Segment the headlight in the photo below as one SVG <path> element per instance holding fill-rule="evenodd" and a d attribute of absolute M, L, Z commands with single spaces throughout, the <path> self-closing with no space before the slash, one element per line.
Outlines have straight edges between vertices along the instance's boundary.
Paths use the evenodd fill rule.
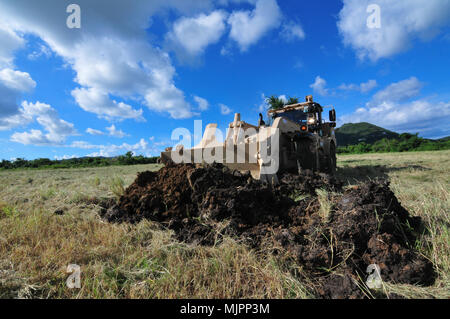
<path fill-rule="evenodd" d="M 308 124 L 312 125 L 316 123 L 316 120 L 313 118 L 309 118 L 307 121 Z"/>

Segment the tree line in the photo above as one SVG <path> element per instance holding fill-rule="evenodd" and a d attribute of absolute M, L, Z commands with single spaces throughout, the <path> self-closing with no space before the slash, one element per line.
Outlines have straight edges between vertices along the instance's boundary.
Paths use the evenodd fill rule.
<path fill-rule="evenodd" d="M 364 142 L 354 145 L 342 146 L 337 148 L 337 153 L 346 154 L 375 153 L 400 152 L 417 151 L 424 151 L 445 150 L 450 149 L 450 139 L 432 140 L 422 138 L 415 134 L 404 133 L 399 135 L 399 138 L 391 139 L 384 138 L 373 143 L 369 144 Z"/>
<path fill-rule="evenodd" d="M 126 154 L 111 158 L 103 157 L 90 157 L 76 158 L 57 160 L 51 160 L 47 158 L 40 158 L 32 160 L 28 160 L 21 158 L 11 161 L 3 159 L 0 163 L 0 170 L 26 168 L 36 169 L 43 168 L 72 168 L 95 167 L 101 167 L 119 165 L 156 164 L 158 161 L 159 157 L 134 156 L 132 152 L 127 152 Z M 450 149 L 450 138 L 435 140 L 423 139 L 416 134 L 402 133 L 398 138 L 392 139 L 384 138 L 371 144 L 363 142 L 355 145 L 342 146 L 337 148 L 337 153 L 343 154 L 380 153 L 418 151 L 423 151 L 446 150 Z"/>
<path fill-rule="evenodd" d="M 141 155 L 135 157 L 132 152 L 127 152 L 126 154 L 111 158 L 101 157 L 89 157 L 55 160 L 51 160 L 47 158 L 41 158 L 32 160 L 28 160 L 21 158 L 12 161 L 4 160 L 0 161 L 0 169 L 9 169 L 30 168 L 34 169 L 43 168 L 72 168 L 95 167 L 101 167 L 119 165 L 156 164 L 159 158 L 160 157 L 145 157 Z"/>

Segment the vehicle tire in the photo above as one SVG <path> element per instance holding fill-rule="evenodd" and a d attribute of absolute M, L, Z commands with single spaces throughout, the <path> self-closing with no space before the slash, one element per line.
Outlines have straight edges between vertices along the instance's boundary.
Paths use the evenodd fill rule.
<path fill-rule="evenodd" d="M 329 161 L 328 170 L 330 174 L 335 174 L 337 166 L 336 152 L 336 148 L 333 142 L 330 144 L 330 148 Z"/>

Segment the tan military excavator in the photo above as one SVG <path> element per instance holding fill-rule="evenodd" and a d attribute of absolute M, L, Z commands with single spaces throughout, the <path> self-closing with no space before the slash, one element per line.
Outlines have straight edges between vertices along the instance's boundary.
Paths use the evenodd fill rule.
<path fill-rule="evenodd" d="M 323 106 L 313 101 L 313 96 L 306 96 L 306 102 L 288 105 L 278 109 L 272 109 L 268 111 L 269 125 L 264 122 L 261 113 L 258 126 L 241 121 L 239 112 L 235 114 L 234 121 L 230 124 L 224 141 L 219 141 L 216 135 L 217 124 L 208 124 L 202 139 L 198 145 L 190 149 L 185 149 L 181 146 L 166 149 L 161 155 L 161 162 L 166 164 L 170 162 L 183 163 L 206 163 L 218 162 L 242 172 L 249 171 L 254 178 L 265 180 L 269 182 L 276 182 L 278 174 L 284 172 L 300 172 L 307 169 L 334 174 L 336 167 L 336 139 L 334 129 L 336 125 L 336 114 L 333 107 L 329 112 L 329 122 L 325 122 L 322 116 Z"/>

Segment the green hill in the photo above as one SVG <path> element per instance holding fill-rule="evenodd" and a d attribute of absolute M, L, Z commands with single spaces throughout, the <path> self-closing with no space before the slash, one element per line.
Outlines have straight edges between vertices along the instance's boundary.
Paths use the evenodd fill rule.
<path fill-rule="evenodd" d="M 357 153 L 397 152 L 418 151 L 426 151 L 450 149 L 450 137 L 434 140 L 422 138 L 415 134 L 405 133 L 399 134 L 385 129 L 372 124 L 363 122 L 355 124 L 352 123 L 346 124 L 341 127 L 336 129 L 336 136 L 338 145 L 337 152 L 350 154 Z"/>
<path fill-rule="evenodd" d="M 360 123 L 351 123 L 345 124 L 335 130 L 337 142 L 338 146 L 343 146 L 354 145 L 365 142 L 363 143 L 371 144 L 375 142 L 384 138 L 389 139 L 395 139 L 399 137 L 399 134 L 380 127 L 366 122 Z"/>

